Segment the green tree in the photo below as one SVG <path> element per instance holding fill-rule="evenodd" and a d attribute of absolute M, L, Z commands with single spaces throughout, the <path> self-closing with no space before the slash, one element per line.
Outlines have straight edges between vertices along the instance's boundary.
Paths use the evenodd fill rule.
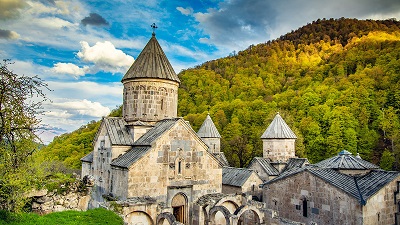
<path fill-rule="evenodd" d="M 379 164 L 382 169 L 387 170 L 391 170 L 393 169 L 393 165 L 395 161 L 395 159 L 393 155 L 390 151 L 386 149 L 383 153 Z"/>
<path fill-rule="evenodd" d="M 34 171 L 27 166 L 31 156 L 38 148 L 38 138 L 35 134 L 35 130 L 40 122 L 40 120 L 37 116 L 41 109 L 42 103 L 46 98 L 42 90 L 47 88 L 47 84 L 37 76 L 31 77 L 23 75 L 17 75 L 7 68 L 8 63 L 5 59 L 0 68 L 0 74 L 1 78 L 0 83 L 0 157 L 0 208 L 12 211 L 17 211 L 23 206 L 23 192 L 31 182 L 33 177 Z"/>

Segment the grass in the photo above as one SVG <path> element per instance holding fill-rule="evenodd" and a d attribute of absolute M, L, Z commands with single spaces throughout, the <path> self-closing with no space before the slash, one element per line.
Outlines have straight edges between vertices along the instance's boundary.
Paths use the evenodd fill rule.
<path fill-rule="evenodd" d="M 101 224 L 120 225 L 124 225 L 122 218 L 113 212 L 102 208 L 96 208 L 98 209 L 93 209 L 83 212 L 75 211 L 71 211 L 57 212 L 49 214 L 42 216 L 32 213 L 27 213 L 17 214 L 9 213 L 4 211 L 0 211 L 0 225 L 6 224 L 9 225 L 74 225 L 94 225 Z"/>

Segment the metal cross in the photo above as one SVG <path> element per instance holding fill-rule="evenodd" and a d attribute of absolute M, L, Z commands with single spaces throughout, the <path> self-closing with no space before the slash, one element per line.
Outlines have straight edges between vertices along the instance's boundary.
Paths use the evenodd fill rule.
<path fill-rule="evenodd" d="M 154 22 L 151 26 L 153 30 L 152 36 L 153 35 L 154 37 L 155 33 L 155 29 L 157 29 L 158 28 Z"/>

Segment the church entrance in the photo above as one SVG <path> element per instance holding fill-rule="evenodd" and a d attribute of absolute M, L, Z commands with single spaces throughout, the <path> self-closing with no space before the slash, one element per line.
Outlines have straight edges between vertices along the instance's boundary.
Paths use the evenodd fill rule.
<path fill-rule="evenodd" d="M 178 194 L 174 196 L 171 203 L 171 207 L 173 208 L 173 214 L 175 217 L 176 221 L 178 221 L 181 223 L 186 224 L 187 206 L 187 200 L 186 196 L 182 193 L 178 193 Z"/>
<path fill-rule="evenodd" d="M 185 223 L 183 222 L 184 220 L 184 206 L 180 206 L 176 207 L 173 207 L 173 215 L 175 216 L 176 220 L 182 223 Z"/>

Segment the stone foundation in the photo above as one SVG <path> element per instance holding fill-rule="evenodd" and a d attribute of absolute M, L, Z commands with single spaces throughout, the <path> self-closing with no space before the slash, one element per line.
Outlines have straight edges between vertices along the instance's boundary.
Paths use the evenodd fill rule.
<path fill-rule="evenodd" d="M 31 209 L 32 207 L 32 212 L 42 215 L 54 212 L 64 211 L 68 210 L 87 211 L 90 199 L 90 189 L 82 185 L 81 181 L 78 180 L 64 189 L 66 190 L 61 192 L 56 189 L 51 191 L 46 190 L 48 189 L 31 191 L 28 195 L 32 200 Z"/>

